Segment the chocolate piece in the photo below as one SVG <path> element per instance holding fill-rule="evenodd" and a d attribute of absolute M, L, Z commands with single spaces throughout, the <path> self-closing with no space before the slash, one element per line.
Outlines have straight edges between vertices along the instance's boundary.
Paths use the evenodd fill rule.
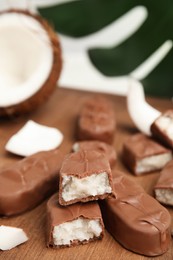
<path fill-rule="evenodd" d="M 168 163 L 162 171 L 158 180 L 154 188 L 155 194 L 156 199 L 162 203 L 165 204 L 173 206 L 173 159 L 172 161 Z"/>
<path fill-rule="evenodd" d="M 161 255 L 169 249 L 171 239 L 170 228 L 171 218 L 169 212 L 162 206 L 152 197 L 147 194 L 142 188 L 133 181 L 118 172 L 117 171 L 116 176 L 113 180 L 115 198 L 109 198 L 105 200 L 100 202 L 101 206 L 104 223 L 106 228 L 119 243 L 127 249 L 140 254 L 148 256 L 152 256 Z"/>
<path fill-rule="evenodd" d="M 151 126 L 151 131 L 154 137 L 158 138 L 159 140 L 169 147 L 173 149 L 173 110 L 168 110 L 155 120 L 153 124 Z"/>
<path fill-rule="evenodd" d="M 150 172 L 162 169 L 172 158 L 172 152 L 161 145 L 154 141 L 150 138 L 142 134 L 136 134 L 127 139 L 123 147 L 123 154 L 122 154 L 124 162 L 127 166 L 134 174 L 139 175 Z"/>
<path fill-rule="evenodd" d="M 85 103 L 83 108 L 80 114 L 78 122 L 78 136 L 79 140 L 97 140 L 109 143 L 111 144 L 113 142 L 115 129 L 116 125 L 115 119 L 115 115 L 112 107 L 110 103 L 107 99 L 104 98 L 99 96 L 95 96 L 95 97 L 89 100 Z"/>
<path fill-rule="evenodd" d="M 59 193 L 59 203 L 62 205 L 67 205 L 75 203 L 79 201 L 86 202 L 92 200 L 103 199 L 112 194 L 112 178 L 110 166 L 108 161 L 104 154 L 94 151 L 82 151 L 84 150 L 78 152 L 72 153 L 66 156 L 63 162 L 60 170 Z"/>
<path fill-rule="evenodd" d="M 116 153 L 114 147 L 106 143 L 98 141 L 83 141 L 79 142 L 76 142 L 73 146 L 73 150 L 76 152 L 82 150 L 87 150 L 92 151 L 94 150 L 102 153 L 106 156 L 109 161 L 111 167 L 113 167 L 115 165 L 116 161 Z"/>
<path fill-rule="evenodd" d="M 1 170 L 0 175 L 0 215 L 4 215 L 8 216 L 18 214 L 30 209 L 36 206 L 47 197 L 57 190 L 59 169 L 60 169 L 63 158 L 62 154 L 57 150 L 53 150 L 46 152 L 40 152 L 19 161 L 11 165 L 11 167 Z"/>
<path fill-rule="evenodd" d="M 104 226 L 103 223 L 99 206 L 96 202 L 91 202 L 83 204 L 79 203 L 74 204 L 67 207 L 60 206 L 58 203 L 58 194 L 54 194 L 49 200 L 47 204 L 48 233 L 47 246 L 50 246 L 58 248 L 61 247 L 68 247 L 75 246 L 81 244 L 85 244 L 98 239 L 102 239 Z"/>

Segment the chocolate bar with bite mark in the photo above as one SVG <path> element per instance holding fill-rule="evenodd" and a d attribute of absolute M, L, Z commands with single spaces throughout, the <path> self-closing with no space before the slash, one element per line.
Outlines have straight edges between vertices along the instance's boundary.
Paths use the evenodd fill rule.
<path fill-rule="evenodd" d="M 58 184 L 58 178 L 59 172 L 63 158 L 61 152 L 57 150 L 50 150 L 52 151 L 40 152 L 35 154 L 31 156 L 25 158 L 0 171 L 0 215 L 9 216 L 18 214 L 33 208 L 43 201 L 47 197 L 56 191 Z"/>
<path fill-rule="evenodd" d="M 101 212 L 99 206 L 97 202 L 79 203 L 74 204 L 67 207 L 61 206 L 58 202 L 58 194 L 54 194 L 49 200 L 47 204 L 47 246 L 57 248 L 66 247 L 70 247 L 75 246 L 81 244 L 85 244 L 95 240 L 102 239 L 104 230 L 104 225 L 102 219 Z"/>
<path fill-rule="evenodd" d="M 159 140 L 164 144 L 173 149 L 173 110 L 169 110 L 167 111 L 157 118 L 151 126 L 151 131 L 154 137 L 155 137 Z"/>
<path fill-rule="evenodd" d="M 104 154 L 94 151 L 89 151 L 81 150 L 81 151 L 69 154 L 64 158 L 60 171 L 59 192 L 59 203 L 62 205 L 69 205 L 78 202 L 85 202 L 100 199 L 104 199 L 108 196 L 112 196 L 112 175 L 109 162 L 108 161 Z"/>
<path fill-rule="evenodd" d="M 112 143 L 114 139 L 114 135 L 116 126 L 115 114 L 112 107 L 111 103 L 106 99 L 100 96 L 96 96 L 86 101 L 84 105 L 79 116 L 78 125 L 78 136 L 79 140 L 97 140 L 102 141 L 108 143 Z"/>
<path fill-rule="evenodd" d="M 160 255 L 166 252 L 169 248 L 171 240 L 170 223 L 171 225 L 171 217 L 167 209 L 162 206 L 159 202 L 145 192 L 142 187 L 137 184 L 131 180 L 122 173 L 116 171 L 116 176 L 113 180 L 115 198 L 109 198 L 105 200 L 100 201 L 103 219 L 106 228 L 115 239 L 123 246 L 127 249 L 136 253 L 148 256 L 155 256 Z"/>
<path fill-rule="evenodd" d="M 171 150 L 167 149 L 158 143 L 143 134 L 135 134 L 127 139 L 123 146 L 122 158 L 127 167 L 136 175 L 140 175 L 146 173 L 162 169 L 172 158 L 172 154 Z"/>
<path fill-rule="evenodd" d="M 79 141 L 81 142 L 76 142 L 73 146 L 73 151 L 76 152 L 82 150 L 87 150 L 92 151 L 94 150 L 99 152 L 105 154 L 105 155 L 109 161 L 111 167 L 113 167 L 115 165 L 117 157 L 116 154 L 114 147 L 104 142 L 98 141 Z"/>

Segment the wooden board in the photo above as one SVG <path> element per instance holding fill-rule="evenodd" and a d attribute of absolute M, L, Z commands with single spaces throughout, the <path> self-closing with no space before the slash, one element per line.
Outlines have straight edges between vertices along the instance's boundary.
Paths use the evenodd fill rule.
<path fill-rule="evenodd" d="M 46 201 L 34 209 L 19 216 L 7 218 L 0 218 L 0 224 L 19 227 L 24 229 L 29 237 L 29 241 L 22 245 L 9 251 L 0 252 L 0 259 L 11 260 L 18 259 L 27 260 L 41 259 L 45 260 L 54 259 L 70 260 L 75 259 L 110 260 L 134 260 L 153 259 L 147 257 L 141 256 L 133 253 L 125 249 L 106 232 L 103 240 L 72 248 L 67 248 L 58 250 L 46 248 L 45 238 L 46 214 Z M 64 135 L 64 141 L 60 148 L 65 152 L 69 152 L 73 143 L 75 140 L 75 131 L 77 116 L 85 99 L 94 94 L 93 93 L 83 92 L 65 89 L 57 89 L 55 93 L 43 107 L 29 115 L 27 115 L 23 118 L 11 118 L 11 120 L 0 120 L 0 167 L 3 167 L 11 163 L 20 159 L 21 158 L 5 152 L 4 146 L 11 135 L 21 128 L 27 120 L 31 119 L 37 122 L 45 125 L 59 128 Z M 118 154 L 118 162 L 116 168 L 123 171 L 136 182 L 142 185 L 149 194 L 152 194 L 153 187 L 159 176 L 158 172 L 139 177 L 132 176 L 121 162 L 121 157 L 122 143 L 124 142 L 125 138 L 137 132 L 137 131 L 129 117 L 126 108 L 125 98 L 114 96 L 106 95 L 111 101 L 112 99 L 115 108 L 117 121 L 117 128 L 116 137 L 114 142 L 114 146 Z M 172 101 L 155 99 L 149 99 L 150 104 L 162 111 L 172 107 Z M 173 260 L 173 242 L 168 252 L 161 256 L 153 258 L 159 260 Z M 173 217 L 173 210 L 169 208 L 170 213 Z M 115 168 L 113 172 L 114 175 Z"/>

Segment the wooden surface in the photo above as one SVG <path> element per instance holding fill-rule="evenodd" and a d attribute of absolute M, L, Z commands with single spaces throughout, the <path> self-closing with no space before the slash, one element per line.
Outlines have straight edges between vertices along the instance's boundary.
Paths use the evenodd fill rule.
<path fill-rule="evenodd" d="M 103 240 L 72 248 L 59 249 L 59 250 L 46 248 L 45 238 L 46 224 L 46 201 L 34 209 L 19 216 L 7 218 L 0 218 L 0 224 L 13 226 L 23 228 L 26 232 L 29 238 L 28 242 L 20 246 L 9 251 L 0 252 L 0 259 L 10 260 L 17 259 L 27 260 L 41 259 L 45 260 L 54 259 L 60 259 L 67 260 L 78 259 L 82 260 L 86 259 L 99 260 L 103 259 L 118 260 L 134 260 L 153 259 L 173 260 L 173 242 L 168 252 L 161 256 L 153 258 L 144 257 L 133 253 L 125 249 L 117 242 L 105 231 L 105 235 Z M 21 158 L 5 152 L 4 146 L 11 135 L 21 128 L 25 122 L 29 119 L 35 120 L 36 122 L 50 126 L 59 128 L 64 135 L 64 141 L 60 148 L 62 150 L 66 152 L 70 151 L 72 145 L 75 140 L 75 130 L 77 115 L 86 98 L 92 95 L 91 93 L 62 89 L 58 89 L 48 102 L 48 103 L 38 110 L 33 113 L 22 118 L 13 118 L 10 120 L 0 120 L 0 168 L 10 164 L 14 161 L 18 160 Z M 115 168 L 121 170 L 136 182 L 143 186 L 148 193 L 152 194 L 153 187 L 159 176 L 158 172 L 139 177 L 132 176 L 122 164 L 121 161 L 121 156 L 122 144 L 127 136 L 129 136 L 137 132 L 127 113 L 126 107 L 125 98 L 106 95 L 111 101 L 112 99 L 115 108 L 117 121 L 117 129 L 114 146 L 118 154 L 118 162 Z M 172 102 L 167 100 L 149 99 L 150 104 L 163 111 L 173 106 Z M 170 213 L 173 217 L 173 210 L 169 208 Z M 113 175 L 115 170 L 113 169 Z"/>

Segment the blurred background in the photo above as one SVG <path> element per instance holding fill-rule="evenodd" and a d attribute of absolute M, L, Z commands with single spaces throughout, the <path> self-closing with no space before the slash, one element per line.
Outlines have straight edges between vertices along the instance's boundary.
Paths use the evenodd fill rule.
<path fill-rule="evenodd" d="M 126 95 L 131 78 L 138 80 L 143 84 L 146 94 L 155 96 L 173 98 L 173 55 L 172 44 L 173 32 L 172 28 L 173 22 L 173 0 L 158 1 L 118 0 L 27 0 L 1 0 L 0 5 L 1 10 L 8 8 L 27 8 L 32 11 L 39 14 L 48 20 L 56 30 L 60 38 L 63 51 L 63 69 L 59 83 L 60 87 L 67 87 Z"/>

